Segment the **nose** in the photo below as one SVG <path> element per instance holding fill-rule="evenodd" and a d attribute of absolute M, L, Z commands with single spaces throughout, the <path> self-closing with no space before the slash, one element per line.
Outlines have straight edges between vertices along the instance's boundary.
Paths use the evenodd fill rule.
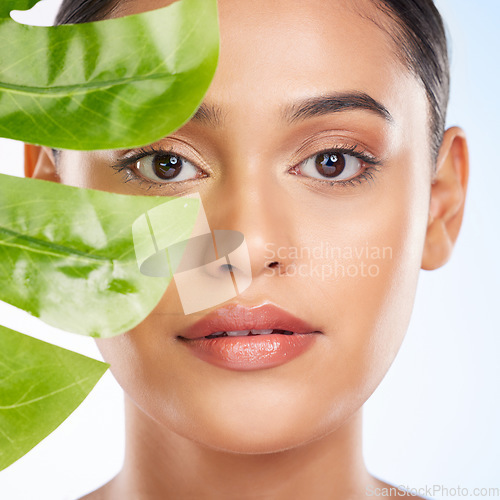
<path fill-rule="evenodd" d="M 272 282 L 279 288 L 288 287 L 288 282 L 281 281 L 277 282 L 276 277 L 286 275 L 294 262 L 288 257 L 299 230 L 294 221 L 298 214 L 294 214 L 293 209 L 299 210 L 301 206 L 294 202 L 278 180 L 271 175 L 249 175 L 250 169 L 242 169 L 243 174 L 229 176 L 223 182 L 215 183 L 200 196 L 202 205 L 193 235 L 185 245 L 181 245 L 180 263 L 174 278 L 184 312 L 188 314 L 221 304 L 245 292 L 253 296 L 269 294 L 271 290 L 268 285 Z"/>
<path fill-rule="evenodd" d="M 204 197 L 204 204 L 210 226 L 214 230 L 236 231 L 243 234 L 248 252 L 252 281 L 267 279 L 272 275 L 282 275 L 294 264 L 293 259 L 289 258 L 297 229 L 293 222 L 292 200 L 277 180 L 269 174 L 260 176 L 235 175 L 218 188 Z M 234 272 L 238 264 L 233 262 L 222 264 L 219 268 L 220 273 Z"/>

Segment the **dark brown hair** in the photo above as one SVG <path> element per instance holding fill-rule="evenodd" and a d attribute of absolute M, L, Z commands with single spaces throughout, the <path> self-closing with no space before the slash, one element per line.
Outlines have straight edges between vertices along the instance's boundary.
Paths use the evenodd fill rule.
<path fill-rule="evenodd" d="M 62 4 L 56 17 L 55 25 L 70 24 L 75 24 L 98 21 L 104 19 L 112 13 L 116 8 L 120 2 L 120 0 L 63 0 Z"/>

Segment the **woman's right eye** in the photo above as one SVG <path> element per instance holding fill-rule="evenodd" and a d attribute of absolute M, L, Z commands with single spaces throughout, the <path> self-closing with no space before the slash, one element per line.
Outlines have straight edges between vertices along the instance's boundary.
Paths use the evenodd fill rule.
<path fill-rule="evenodd" d="M 136 171 L 141 176 L 156 183 L 168 183 L 179 182 L 198 178 L 203 176 L 203 172 L 189 161 L 178 155 L 171 153 L 161 153 L 151 154 L 138 159 L 132 169 Z"/>

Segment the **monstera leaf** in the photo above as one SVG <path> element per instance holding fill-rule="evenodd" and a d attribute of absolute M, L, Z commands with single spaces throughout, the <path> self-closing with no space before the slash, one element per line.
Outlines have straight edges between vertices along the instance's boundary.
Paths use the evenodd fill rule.
<path fill-rule="evenodd" d="M 201 102 L 213 77 L 217 63 L 219 43 L 216 0 L 181 0 L 165 8 L 136 15 L 90 23 L 52 27 L 36 27 L 17 24 L 8 14 L 13 10 L 28 10 L 39 0 L 1 0 L 0 6 L 0 136 L 58 148 L 84 150 L 130 148 L 151 143 L 172 132 L 189 119 Z"/>
<path fill-rule="evenodd" d="M 108 368 L 107 364 L 41 341 L 0 326 L 0 470 L 3 470 L 30 450 L 63 422 L 85 398 Z"/>
<path fill-rule="evenodd" d="M 28 312 L 49 324 L 66 331 L 97 337 L 108 337 L 125 332 L 142 321 L 157 304 L 168 286 L 171 276 L 151 277 L 141 274 L 137 259 L 139 254 L 141 261 L 151 253 L 152 237 L 146 229 L 142 239 L 133 236 L 132 227 L 134 222 L 156 207 L 167 204 L 169 208 L 161 218 L 159 231 L 166 235 L 160 239 L 178 247 L 190 238 L 201 205 L 197 198 L 170 198 L 163 196 L 133 196 L 73 187 L 47 181 L 0 175 L 0 299 Z"/>

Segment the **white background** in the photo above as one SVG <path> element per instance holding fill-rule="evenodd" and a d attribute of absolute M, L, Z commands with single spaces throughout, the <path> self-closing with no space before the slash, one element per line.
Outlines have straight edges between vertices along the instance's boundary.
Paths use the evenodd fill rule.
<path fill-rule="evenodd" d="M 497 24 L 500 20 L 500 0 L 438 0 L 437 4 L 444 16 L 451 39 L 452 67 L 452 91 L 448 123 L 461 125 L 468 133 L 471 161 L 471 176 L 463 228 L 451 261 L 440 270 L 429 272 L 422 271 L 411 325 L 399 355 L 386 378 L 365 406 L 364 442 L 366 462 L 371 472 L 387 481 L 413 488 L 437 487 L 450 488 L 448 495 L 434 494 L 433 498 L 451 498 L 454 487 L 468 488 L 470 499 L 474 488 L 500 487 L 500 329 L 498 325 L 500 268 L 498 254 L 500 239 L 500 172 L 497 149 L 498 119 L 500 115 L 498 54 L 500 46 Z M 124 443 L 123 404 L 121 390 L 108 372 L 82 405 L 52 434 L 24 457 L 0 474 L 0 500 L 71 500 L 98 487 L 118 472 L 123 457 Z M 54 330 L 8 305 L 0 303 L 0 324 L 101 360 L 93 340 Z M 0 138 L 0 173 L 22 175 L 22 144 Z M 43 0 L 33 11 L 29 24 L 50 24 L 60 0 Z"/>

